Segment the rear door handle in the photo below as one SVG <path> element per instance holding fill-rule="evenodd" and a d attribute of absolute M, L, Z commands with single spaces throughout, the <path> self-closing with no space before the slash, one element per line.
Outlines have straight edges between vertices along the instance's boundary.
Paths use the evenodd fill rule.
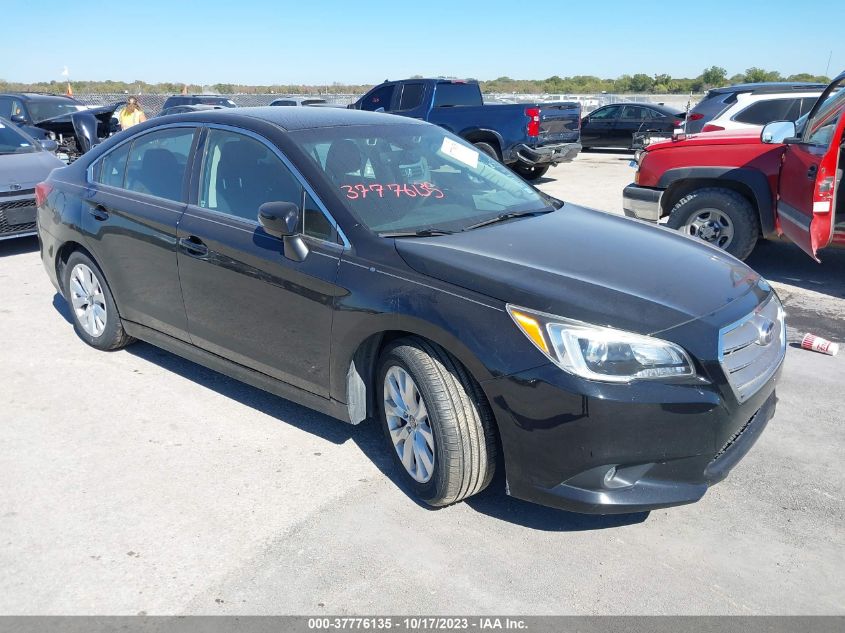
<path fill-rule="evenodd" d="M 186 254 L 196 257 L 204 257 L 208 255 L 208 248 L 197 236 L 190 236 L 190 237 L 179 238 L 179 244 Z"/>
<path fill-rule="evenodd" d="M 96 220 L 101 222 L 105 221 L 109 218 L 109 214 L 103 206 L 98 205 L 90 209 L 89 210 L 89 214 Z"/>
<path fill-rule="evenodd" d="M 818 170 L 818 166 L 814 164 L 809 167 L 807 174 L 808 179 L 813 179 L 816 177 Z"/>

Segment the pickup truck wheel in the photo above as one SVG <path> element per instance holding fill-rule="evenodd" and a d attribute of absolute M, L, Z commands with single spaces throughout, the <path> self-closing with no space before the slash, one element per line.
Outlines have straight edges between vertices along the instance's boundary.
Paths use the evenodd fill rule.
<path fill-rule="evenodd" d="M 81 252 L 77 251 L 70 255 L 64 269 L 64 284 L 65 296 L 69 304 L 75 330 L 81 339 L 93 347 L 106 351 L 116 350 L 126 346 L 136 340 L 125 333 L 115 302 L 101 270 L 91 259 Z"/>
<path fill-rule="evenodd" d="M 417 496 L 429 505 L 442 506 L 460 501 L 484 489 L 492 480 L 496 459 L 496 447 L 493 416 L 480 388 L 463 366 L 439 346 L 419 338 L 411 337 L 395 341 L 382 354 L 377 382 L 379 411 L 384 433 L 395 461 L 405 480 Z"/>
<path fill-rule="evenodd" d="M 706 241 L 743 260 L 752 252 L 759 236 L 759 225 L 755 209 L 747 199 L 735 191 L 722 188 L 705 188 L 692 192 L 678 201 L 672 208 L 667 225 L 683 233 Z"/>
<path fill-rule="evenodd" d="M 495 160 L 500 161 L 500 158 L 498 152 L 495 147 L 488 143 L 484 142 L 478 142 L 473 144 L 477 149 Z"/>
<path fill-rule="evenodd" d="M 550 165 L 536 166 L 530 166 L 519 163 L 515 163 L 512 167 L 513 171 L 528 181 L 535 181 L 540 179 L 547 173 L 550 168 Z"/>

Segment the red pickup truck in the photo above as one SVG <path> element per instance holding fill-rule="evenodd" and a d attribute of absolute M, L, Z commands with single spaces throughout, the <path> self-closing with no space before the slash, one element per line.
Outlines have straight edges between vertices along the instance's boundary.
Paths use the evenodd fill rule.
<path fill-rule="evenodd" d="M 634 183 L 623 189 L 623 209 L 627 216 L 656 222 L 667 216 L 666 225 L 705 240 L 743 260 L 749 255 L 759 239 L 770 239 L 785 235 L 818 261 L 817 251 L 832 244 L 845 246 L 845 192 L 839 192 L 843 164 L 843 129 L 845 125 L 845 73 L 841 73 L 828 87 L 808 114 L 797 122 L 778 121 L 767 124 L 762 130 L 712 132 L 688 136 L 650 145 L 640 154 Z"/>

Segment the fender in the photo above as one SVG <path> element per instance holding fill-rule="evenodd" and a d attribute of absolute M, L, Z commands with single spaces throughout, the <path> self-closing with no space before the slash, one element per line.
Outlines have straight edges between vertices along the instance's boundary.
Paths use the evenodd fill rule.
<path fill-rule="evenodd" d="M 471 136 L 481 134 L 488 134 L 494 137 L 498 143 L 500 150 L 504 156 L 505 148 L 505 143 L 501 134 L 497 131 L 485 128 L 474 127 L 470 127 L 461 130 L 457 135 L 466 140 Z"/>
<path fill-rule="evenodd" d="M 658 182 L 658 188 L 665 190 L 678 181 L 700 179 L 730 181 L 739 183 L 747 187 L 752 193 L 758 212 L 763 235 L 768 237 L 776 234 L 774 202 L 770 186 L 766 177 L 761 171 L 755 169 L 731 167 L 717 167 L 685 167 L 669 169 L 662 174 Z"/>

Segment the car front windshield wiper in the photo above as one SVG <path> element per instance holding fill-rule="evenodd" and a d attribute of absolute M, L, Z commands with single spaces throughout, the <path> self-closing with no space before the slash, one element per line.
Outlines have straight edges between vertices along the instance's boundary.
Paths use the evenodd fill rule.
<path fill-rule="evenodd" d="M 460 230 L 467 231 L 516 218 L 550 213 L 556 210 L 555 208 L 545 207 L 547 208 L 524 211 L 517 211 L 504 213 L 499 215 L 470 225 Z"/>
<path fill-rule="evenodd" d="M 393 238 L 412 237 L 425 237 L 445 235 L 453 234 L 454 231 L 431 228 L 426 228 L 413 231 L 397 231 L 381 232 L 377 234 L 381 237 Z"/>

